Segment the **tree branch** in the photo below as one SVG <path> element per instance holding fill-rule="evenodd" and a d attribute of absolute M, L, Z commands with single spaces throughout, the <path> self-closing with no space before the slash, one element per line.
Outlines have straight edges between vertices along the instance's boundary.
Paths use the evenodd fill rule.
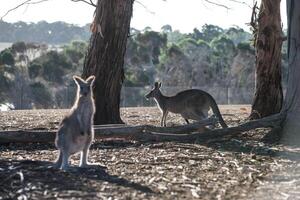
<path fill-rule="evenodd" d="M 210 4 L 220 7 L 222 7 L 228 10 L 230 9 L 232 9 L 224 4 L 219 3 L 212 0 L 201 0 L 204 1 Z M 252 8 L 252 6 L 251 6 L 244 1 L 234 0 L 226 0 L 228 1 L 236 3 L 245 5 L 250 8 Z"/>
<path fill-rule="evenodd" d="M 245 2 L 246 1 L 232 0 L 226 0 L 229 1 L 236 3 L 245 5 L 250 8 L 252 9 L 252 6 Z"/>
<path fill-rule="evenodd" d="M 252 30 L 253 38 L 253 46 L 256 47 L 257 34 L 258 30 L 258 18 L 257 13 L 259 9 L 257 5 L 257 1 L 256 0 L 252 8 L 251 20 L 250 23 L 247 23 L 248 27 L 249 25 L 251 30 Z"/>
<path fill-rule="evenodd" d="M 31 1 L 33 0 L 27 0 L 21 3 L 15 7 L 8 10 L 0 19 L 2 21 L 5 16 L 6 16 L 11 12 L 19 8 L 20 7 L 24 6 L 25 5 L 36 4 L 41 3 L 49 0 L 41 0 L 33 2 Z"/>
<path fill-rule="evenodd" d="M 72 0 L 70 1 L 77 2 L 83 2 L 87 4 L 92 6 L 97 7 L 97 6 L 92 0 L 86 1 L 88 0 Z"/>
<path fill-rule="evenodd" d="M 27 0 L 23 2 L 13 8 L 9 9 L 2 17 L 1 15 L 0 21 L 3 21 L 3 18 L 7 16 L 10 12 L 14 11 L 21 7 L 25 5 L 32 5 L 41 3 L 46 1 L 50 1 L 48 0 L 37 0 L 35 1 L 31 0 Z M 83 2 L 95 7 L 98 6 L 91 0 L 89 0 L 89 2 L 86 0 L 72 0 L 70 1 L 77 2 Z"/>
<path fill-rule="evenodd" d="M 145 10 L 151 14 L 155 14 L 156 13 L 152 11 L 147 8 L 144 4 L 137 0 L 133 1 L 135 2 L 142 6 Z"/>
<path fill-rule="evenodd" d="M 232 9 L 227 6 L 223 4 L 218 3 L 210 0 L 201 0 L 204 1 L 210 4 L 220 7 L 222 7 L 228 10 L 230 9 Z"/>

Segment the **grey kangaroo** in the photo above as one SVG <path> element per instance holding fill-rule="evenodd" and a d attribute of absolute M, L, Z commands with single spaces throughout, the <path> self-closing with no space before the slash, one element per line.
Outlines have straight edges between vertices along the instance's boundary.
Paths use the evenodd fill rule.
<path fill-rule="evenodd" d="M 89 166 L 87 160 L 90 146 L 94 138 L 93 123 L 93 118 L 95 111 L 92 88 L 95 78 L 94 76 L 91 76 L 85 80 L 84 80 L 77 76 L 72 76 L 77 86 L 77 94 L 74 105 L 71 109 L 69 114 L 63 119 L 59 127 L 56 137 L 55 144 L 59 151 L 58 158 L 54 166 L 61 169 L 66 170 L 69 168 L 69 157 L 73 154 L 81 152 L 80 167 L 85 167 Z"/>
<path fill-rule="evenodd" d="M 196 89 L 192 89 L 183 91 L 178 93 L 174 96 L 165 96 L 161 93 L 160 88 L 162 84 L 155 81 L 154 87 L 149 93 L 144 96 L 148 99 L 153 97 L 162 113 L 161 126 L 166 126 L 166 119 L 169 112 L 181 114 L 187 123 L 189 123 L 188 119 L 196 120 L 200 120 L 208 117 L 208 112 L 211 107 L 213 113 L 217 116 L 220 123 L 223 128 L 228 128 L 222 117 L 218 107 L 214 99 L 211 95 L 204 91 Z"/>

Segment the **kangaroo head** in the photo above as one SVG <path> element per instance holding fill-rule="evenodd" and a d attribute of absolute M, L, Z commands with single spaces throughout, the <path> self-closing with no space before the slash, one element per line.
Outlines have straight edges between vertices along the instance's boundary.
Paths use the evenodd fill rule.
<path fill-rule="evenodd" d="M 73 76 L 73 78 L 77 86 L 77 89 L 79 96 L 87 97 L 91 96 L 92 92 L 92 87 L 94 83 L 95 77 L 96 76 L 91 76 L 89 77 L 85 80 L 77 76 Z"/>
<path fill-rule="evenodd" d="M 161 92 L 160 93 L 160 88 L 162 84 L 159 82 L 155 82 L 154 87 L 149 93 L 144 96 L 148 99 L 150 98 L 154 98 L 158 96 Z"/>

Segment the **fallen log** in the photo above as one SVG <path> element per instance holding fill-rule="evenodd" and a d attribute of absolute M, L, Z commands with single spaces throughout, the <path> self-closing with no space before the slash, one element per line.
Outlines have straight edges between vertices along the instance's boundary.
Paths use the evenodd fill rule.
<path fill-rule="evenodd" d="M 191 124 L 169 127 L 157 127 L 149 125 L 128 126 L 124 125 L 97 125 L 94 127 L 96 139 L 121 138 L 129 139 L 139 141 L 185 141 L 204 140 L 208 139 L 246 131 L 257 128 L 265 128 L 269 127 L 274 128 L 278 128 L 285 116 L 284 112 L 264 118 L 247 122 L 234 127 L 231 127 L 223 129 L 204 130 L 203 127 L 207 125 L 213 125 L 218 121 L 214 118 L 210 118 Z M 44 130 L 19 130 L 15 131 L 0 131 L 0 143 L 31 143 L 36 142 L 45 143 L 54 142 L 56 130 L 52 130 L 48 131 Z"/>
<path fill-rule="evenodd" d="M 99 125 L 94 128 L 96 138 L 117 137 L 127 137 L 131 135 L 132 134 L 140 134 L 143 132 L 167 133 L 176 134 L 184 134 L 192 132 L 202 128 L 202 127 L 210 125 L 213 125 L 217 123 L 217 119 L 215 117 L 211 117 L 211 118 L 206 119 L 193 123 L 184 125 L 180 125 L 171 127 L 158 127 L 150 125 L 125 126 L 120 126 L 114 127 L 112 126 L 110 127 Z"/>
<path fill-rule="evenodd" d="M 217 123 L 217 119 L 213 117 L 194 123 L 185 125 L 181 125 L 172 127 L 157 127 L 149 125 L 128 126 L 121 124 L 113 125 L 115 124 L 103 125 L 94 125 L 95 137 L 96 139 L 111 138 L 131 138 L 133 134 L 136 137 L 144 132 L 172 133 L 176 134 L 185 133 L 189 133 L 197 130 L 202 127 L 209 125 L 213 125 Z M 10 130 L 6 131 L 0 131 L 0 143 L 32 143 L 36 142 L 45 143 L 54 142 L 56 130 Z"/>
<path fill-rule="evenodd" d="M 123 134 L 119 134 L 116 132 L 112 132 L 104 134 L 101 133 L 101 138 L 112 138 L 115 136 L 119 138 L 129 138 L 133 140 L 140 141 L 162 141 L 160 142 L 173 141 L 202 141 L 215 138 L 220 137 L 237 134 L 243 132 L 258 128 L 276 128 L 280 127 L 282 122 L 285 118 L 286 113 L 280 113 L 274 115 L 257 120 L 249 121 L 234 127 L 229 127 L 227 128 L 207 130 L 203 132 L 189 133 L 184 134 L 172 133 L 163 133 L 151 132 L 146 130 L 143 132 L 134 132 Z M 155 127 L 158 128 L 163 128 L 161 127 Z"/>
<path fill-rule="evenodd" d="M 11 130 L 7 130 L 9 131 L 1 131 L 0 134 L 0 143 L 33 143 L 37 142 L 44 143 L 54 142 L 55 136 L 56 131 L 38 130 L 15 130 L 17 131 Z"/>

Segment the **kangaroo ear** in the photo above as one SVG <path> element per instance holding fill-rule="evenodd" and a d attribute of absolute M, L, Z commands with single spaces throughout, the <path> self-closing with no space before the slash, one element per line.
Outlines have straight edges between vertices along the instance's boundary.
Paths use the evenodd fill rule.
<path fill-rule="evenodd" d="M 90 84 L 88 85 L 93 85 L 95 78 L 95 76 L 93 75 L 89 77 L 86 79 L 87 84 L 88 83 Z"/>
<path fill-rule="evenodd" d="M 159 87 L 159 83 L 157 82 L 155 82 L 154 85 L 155 88 L 158 88 Z"/>
<path fill-rule="evenodd" d="M 163 85 L 162 84 L 160 81 L 158 84 L 158 88 L 159 88 Z"/>
<path fill-rule="evenodd" d="M 74 80 L 76 84 L 78 84 L 82 83 L 83 80 L 78 76 L 74 75 L 73 77 L 73 81 Z"/>

